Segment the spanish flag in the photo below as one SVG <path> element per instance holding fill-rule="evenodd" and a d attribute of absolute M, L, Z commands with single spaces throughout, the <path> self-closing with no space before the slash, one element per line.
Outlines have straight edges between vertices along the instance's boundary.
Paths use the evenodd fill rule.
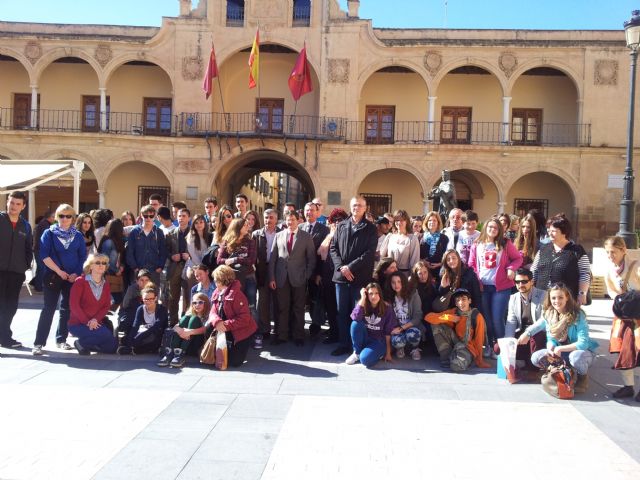
<path fill-rule="evenodd" d="M 248 64 L 250 68 L 249 77 L 249 89 L 254 88 L 258 85 L 259 77 L 259 32 L 257 29 L 255 38 L 252 47 L 249 59 Z"/>

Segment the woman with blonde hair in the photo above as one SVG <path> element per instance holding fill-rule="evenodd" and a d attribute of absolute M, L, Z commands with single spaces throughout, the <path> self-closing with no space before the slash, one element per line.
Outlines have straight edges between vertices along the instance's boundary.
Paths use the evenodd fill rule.
<path fill-rule="evenodd" d="M 83 264 L 87 257 L 87 252 L 83 236 L 73 225 L 75 214 L 74 208 L 67 204 L 61 204 L 56 210 L 55 215 L 57 222 L 44 232 L 40 240 L 40 256 L 46 268 L 44 278 L 44 305 L 39 318 L 32 354 L 37 356 L 42 355 L 50 330 L 54 314 L 60 298 L 59 324 L 56 333 L 56 343 L 59 349 L 68 350 L 73 348 L 66 341 L 68 336 L 69 300 L 71 288 L 77 277 L 82 274 Z"/>
<path fill-rule="evenodd" d="M 532 214 L 527 214 L 520 222 L 519 228 L 515 240 L 514 244 L 516 248 L 520 253 L 523 259 L 523 267 L 529 269 L 530 269 L 537 252 L 537 227 L 535 219 Z"/>
<path fill-rule="evenodd" d="M 612 394 L 614 398 L 625 398 L 634 396 L 634 373 L 640 366 L 640 341 L 640 319 L 621 319 L 616 316 L 613 320 L 609 349 L 610 353 L 619 353 L 613 368 L 620 371 L 624 385 Z M 605 277 L 605 283 L 609 296 L 614 299 L 623 293 L 640 290 L 640 261 L 632 260 L 627 253 L 626 243 L 622 237 L 613 236 L 607 238 L 604 243 L 604 249 L 611 263 Z M 640 402 L 640 390 L 634 399 Z"/>
<path fill-rule="evenodd" d="M 94 351 L 102 353 L 115 353 L 118 345 L 117 339 L 113 334 L 113 324 L 106 318 L 111 302 L 111 296 L 109 284 L 105 279 L 105 275 L 109 262 L 109 256 L 102 254 L 91 254 L 84 263 L 83 274 L 76 279 L 71 289 L 70 296 L 70 308 L 69 329 L 73 335 L 77 337 L 74 345 L 80 355 L 87 355 Z"/>
<path fill-rule="evenodd" d="M 547 348 L 532 353 L 531 362 L 539 368 L 545 368 L 550 364 L 549 357 L 561 358 L 568 362 L 577 372 L 577 379 L 574 389 L 576 393 L 584 393 L 588 386 L 588 369 L 595 357 L 595 351 L 598 345 L 595 341 L 590 339 L 588 326 L 585 313 L 575 301 L 569 289 L 562 283 L 552 285 L 548 290 L 543 307 L 543 317 L 532 325 L 526 328 L 518 340 L 518 344 L 524 345 L 528 343 L 529 339 L 537 333 L 545 329 L 547 334 Z"/>
<path fill-rule="evenodd" d="M 185 356 L 190 355 L 195 355 L 203 345 L 204 341 L 205 324 L 209 316 L 211 304 L 209 298 L 204 293 L 195 293 L 192 298 L 190 310 L 181 318 L 178 324 L 173 327 L 169 344 L 164 350 L 162 358 L 158 361 L 157 365 L 161 367 L 169 366 L 173 368 L 182 368 L 185 362 Z"/>

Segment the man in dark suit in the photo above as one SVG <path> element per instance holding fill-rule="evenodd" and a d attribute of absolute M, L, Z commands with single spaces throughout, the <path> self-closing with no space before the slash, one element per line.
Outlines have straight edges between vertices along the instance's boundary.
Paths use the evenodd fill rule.
<path fill-rule="evenodd" d="M 275 236 L 280 230 L 277 226 L 277 211 L 273 209 L 266 209 L 263 215 L 264 223 L 264 227 L 253 232 L 252 236 L 256 244 L 257 253 L 256 272 L 256 277 L 258 292 L 258 299 L 257 303 L 258 315 L 258 330 L 254 338 L 254 349 L 261 349 L 263 345 L 263 339 L 267 339 L 270 335 L 271 327 L 271 312 L 276 310 L 276 292 L 269 288 L 269 263 L 272 247 L 275 241 Z"/>
<path fill-rule="evenodd" d="M 316 260 L 316 253 L 311 235 L 298 228 L 300 216 L 295 210 L 288 213 L 285 219 L 287 228 L 276 234 L 269 262 L 269 271 L 270 289 L 276 290 L 278 309 L 278 321 L 277 336 L 271 344 L 277 345 L 286 342 L 288 338 L 290 312 L 292 312 L 293 330 L 293 337 L 296 345 L 301 347 L 304 343 L 304 310 L 306 289 L 307 283 L 314 271 Z"/>
<path fill-rule="evenodd" d="M 316 267 L 308 283 L 308 296 L 310 308 L 309 309 L 312 322 L 309 328 L 310 337 L 315 337 L 320 331 L 322 326 L 325 322 L 325 312 L 322 303 L 322 287 L 321 283 L 322 269 L 322 263 L 320 257 L 317 253 L 319 247 L 322 242 L 329 233 L 329 228 L 317 221 L 319 214 L 319 208 L 314 202 L 308 202 L 304 208 L 304 213 L 306 222 L 300 224 L 298 228 L 310 234 L 313 240 L 316 257 Z"/>

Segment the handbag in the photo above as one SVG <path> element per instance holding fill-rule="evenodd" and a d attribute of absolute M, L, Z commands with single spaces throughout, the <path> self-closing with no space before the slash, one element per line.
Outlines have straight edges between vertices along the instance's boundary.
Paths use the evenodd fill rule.
<path fill-rule="evenodd" d="M 105 276 L 110 288 L 111 293 L 120 293 L 124 291 L 124 286 L 123 277 L 117 275 L 107 274 Z"/>
<path fill-rule="evenodd" d="M 453 290 L 449 290 L 448 292 L 440 296 L 435 298 L 432 303 L 432 311 L 438 313 L 439 313 L 449 308 L 451 302 L 451 298 L 453 294 Z"/>
<path fill-rule="evenodd" d="M 64 281 L 60 276 L 51 270 L 50 270 L 44 275 L 43 282 L 46 287 L 50 289 L 59 289 Z"/>
<path fill-rule="evenodd" d="M 215 366 L 220 370 L 226 370 L 228 365 L 228 352 L 226 336 L 225 332 L 219 332 L 216 339 L 215 362 Z"/>
<path fill-rule="evenodd" d="M 216 330 L 214 330 L 205 342 L 200 352 L 200 363 L 208 365 L 212 365 L 216 364 Z"/>
<path fill-rule="evenodd" d="M 557 360 L 554 356 L 553 359 L 548 367 L 546 372 L 541 379 L 543 390 L 553 397 L 561 399 L 570 399 L 574 397 L 574 387 L 576 380 L 576 374 L 574 370 L 562 360 Z"/>

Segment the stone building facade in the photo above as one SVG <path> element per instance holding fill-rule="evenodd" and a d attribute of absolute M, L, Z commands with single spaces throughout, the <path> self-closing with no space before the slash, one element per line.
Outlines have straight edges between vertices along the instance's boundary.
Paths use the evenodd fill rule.
<path fill-rule="evenodd" d="M 286 172 L 297 179 L 309 196 L 320 196 L 329 207 L 346 204 L 354 193 L 365 193 L 376 212 L 403 207 L 414 216 L 432 208 L 427 192 L 438 182 L 442 168 L 451 171 L 461 205 L 476 210 L 483 219 L 499 210 L 516 214 L 535 206 L 551 214 L 562 210 L 575 220 L 580 241 L 590 246 L 617 229 L 621 181 L 624 168 L 630 66 L 623 31 L 536 31 L 510 30 L 378 29 L 357 14 L 360 1 L 350 0 L 344 12 L 335 0 L 199 0 L 179 0 L 178 17 L 164 18 L 160 28 L 0 22 L 0 157 L 11 161 L 67 159 L 84 162 L 80 206 L 104 206 L 117 212 L 136 209 L 153 188 L 195 206 L 211 193 L 228 202 L 237 191 L 250 191 L 255 208 L 275 199 L 281 186 L 265 172 Z M 299 52 L 306 45 L 314 89 L 295 104 L 286 83 Z M 70 199 L 70 183 L 62 177 L 38 186 L 32 196 L 36 212 Z M 248 89 L 248 56 L 257 29 L 261 43 L 259 89 Z M 201 84 L 213 42 L 220 74 L 210 100 L 205 100 Z"/>

